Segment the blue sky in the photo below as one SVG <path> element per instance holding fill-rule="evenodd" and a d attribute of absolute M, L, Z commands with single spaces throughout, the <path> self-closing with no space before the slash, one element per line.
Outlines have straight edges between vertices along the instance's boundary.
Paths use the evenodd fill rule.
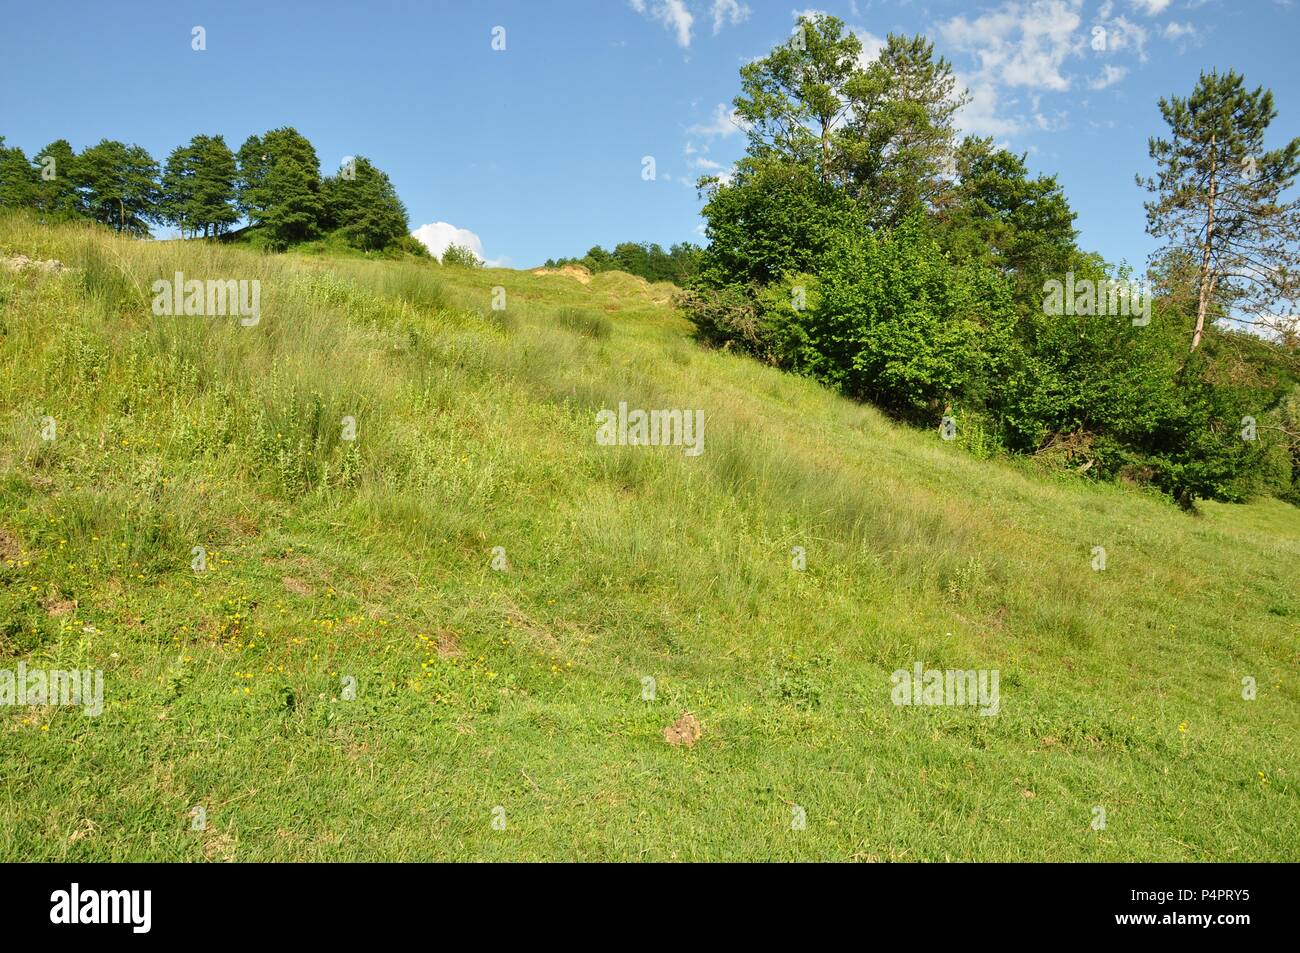
<path fill-rule="evenodd" d="M 517 2 L 247 2 L 23 3 L 0 0 L 0 135 L 31 154 L 60 136 L 80 149 L 105 137 L 139 143 L 159 159 L 196 133 L 223 134 L 234 149 L 250 134 L 292 124 L 312 140 L 328 173 L 348 155 L 364 154 L 390 174 L 411 215 L 412 227 L 431 225 L 425 235 L 467 229 L 488 259 L 520 268 L 620 241 L 699 241 L 696 176 L 728 166 L 743 150 L 743 137 L 726 118 L 741 66 L 788 36 L 798 8 L 840 15 L 870 45 L 891 32 L 923 32 L 949 58 L 974 97 L 960 124 L 1028 155 L 1032 170 L 1058 174 L 1077 213 L 1083 245 L 1116 260 L 1141 263 L 1151 249 L 1134 174 L 1148 171 L 1146 137 L 1163 131 L 1156 104 L 1161 95 L 1189 93 L 1202 68 L 1238 69 L 1252 85 L 1272 87 L 1280 114 L 1271 133 L 1274 144 L 1300 134 L 1300 82 L 1293 42 L 1300 33 L 1300 8 L 1285 0 L 1008 0 L 998 3 L 838 0 L 812 5 L 746 0 L 525 0 Z M 657 178 L 642 179 L 642 158 L 655 157 Z M 206 50 L 192 50 L 193 27 L 206 31 Z M 494 26 L 505 29 L 505 51 L 492 49 Z"/>

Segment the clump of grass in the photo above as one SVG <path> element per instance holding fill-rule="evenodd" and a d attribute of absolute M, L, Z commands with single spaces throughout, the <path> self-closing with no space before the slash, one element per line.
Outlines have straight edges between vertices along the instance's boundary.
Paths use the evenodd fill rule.
<path fill-rule="evenodd" d="M 556 324 L 570 331 L 597 340 L 604 340 L 609 338 L 612 332 L 612 324 L 606 316 L 587 309 L 568 307 L 560 310 L 556 316 Z"/>
<path fill-rule="evenodd" d="M 350 261 L 345 264 L 335 265 L 334 270 L 348 275 L 360 285 L 376 295 L 405 303 L 413 308 L 426 312 L 433 312 L 447 308 L 449 304 L 444 288 L 430 265 L 418 262 L 375 263 Z"/>

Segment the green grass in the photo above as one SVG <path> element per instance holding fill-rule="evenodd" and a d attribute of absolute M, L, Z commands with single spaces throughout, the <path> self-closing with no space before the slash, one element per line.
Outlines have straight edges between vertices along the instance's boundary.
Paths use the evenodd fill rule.
<path fill-rule="evenodd" d="M 677 859 L 834 860 L 1295 860 L 1300 853 L 1300 693 L 1300 510 L 1272 501 L 1184 513 L 1157 496 L 974 456 L 769 367 L 694 345 L 663 288 L 611 273 L 584 285 L 567 276 L 302 255 L 269 256 L 227 245 L 131 242 L 79 227 L 48 229 L 18 217 L 0 222 L 0 254 L 60 259 L 62 273 L 0 271 L 0 667 L 103 669 L 106 707 L 97 719 L 70 708 L 1 708 L 0 858 L 35 860 Z M 228 317 L 153 317 L 149 283 L 180 268 L 189 276 L 260 279 L 263 321 L 251 329 Z M 1000 670 L 1002 713 L 892 705 L 889 673 L 919 661 L 928 667 Z M 596 445 L 594 414 L 617 405 L 705 410 L 705 451 Z M 669 746 L 662 731 L 689 710 L 704 728 L 694 748 Z M 191 571 L 192 547 L 206 548 L 207 572 Z M 56 418 L 57 440 L 40 439 L 42 416 Z M 1106 547 L 1107 570 L 1092 571 L 1092 547 Z M 341 439 L 342 417 L 356 418 L 357 440 Z M 1257 679 L 1258 698 L 1242 699 L 1242 677 Z M 504 547 L 509 570 L 492 569 L 493 547 Z M 791 830 L 793 806 L 806 810 L 807 829 Z M 194 806 L 206 810 L 206 830 L 190 829 Z M 806 570 L 792 569 L 791 548 L 806 549 Z M 1093 807 L 1105 807 L 1106 829 L 1092 830 Z M 654 701 L 642 700 L 643 677 L 657 680 Z M 506 311 L 491 309 L 496 286 L 506 289 Z"/>

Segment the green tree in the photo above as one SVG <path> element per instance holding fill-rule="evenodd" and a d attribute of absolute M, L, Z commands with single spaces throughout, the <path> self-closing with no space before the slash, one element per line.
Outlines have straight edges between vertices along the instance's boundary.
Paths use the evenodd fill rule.
<path fill-rule="evenodd" d="M 881 238 L 869 233 L 845 234 L 825 260 L 818 276 L 816 300 L 794 313 L 807 341 L 799 362 L 805 371 L 853 396 L 867 399 L 905 415 L 936 419 L 945 404 L 961 397 L 972 402 L 986 399 L 995 371 L 1005 360 L 1015 316 L 1007 284 L 987 268 L 953 265 L 933 238 L 921 213 L 915 212 L 895 230 Z"/>
<path fill-rule="evenodd" d="M 960 260 L 982 263 L 1014 279 L 1022 302 L 1031 307 L 1039 305 L 1042 283 L 1048 277 L 1062 278 L 1078 256 L 1075 216 L 1056 177 L 1029 177 L 1024 158 L 993 146 L 991 139 L 968 137 L 956 151 L 956 181 L 947 207 L 939 213 L 944 244 Z"/>
<path fill-rule="evenodd" d="M 194 221 L 193 214 L 197 158 L 192 144 L 176 147 L 168 156 L 163 165 L 160 187 L 159 212 L 163 220 L 179 228 L 183 238 L 188 230 L 193 234 L 197 227 Z"/>
<path fill-rule="evenodd" d="M 1276 114 L 1272 93 L 1260 87 L 1250 92 L 1238 73 L 1203 72 L 1190 97 L 1161 99 L 1158 106 L 1170 129 L 1170 138 L 1151 137 L 1148 152 L 1157 165 L 1156 176 L 1137 180 L 1157 197 L 1145 204 L 1150 234 L 1168 240 L 1168 247 L 1191 251 L 1198 262 L 1198 301 L 1190 349 L 1199 347 L 1217 294 L 1226 294 L 1240 319 L 1281 333 L 1286 330 L 1275 316 L 1283 311 L 1293 315 L 1300 293 L 1300 253 L 1300 200 L 1282 198 L 1300 171 L 1300 137 L 1274 150 L 1265 150 L 1264 137 Z"/>
<path fill-rule="evenodd" d="M 195 163 L 190 221 L 195 229 L 202 229 L 205 236 L 217 237 L 239 221 L 239 213 L 236 207 L 238 172 L 235 157 L 222 136 L 197 135 L 190 144 Z"/>
<path fill-rule="evenodd" d="M 618 245 L 612 253 L 599 246 L 594 246 L 581 258 L 548 259 L 543 267 L 554 268 L 569 265 L 579 265 L 594 273 L 618 269 L 654 282 L 669 281 L 683 286 L 698 273 L 702 249 L 688 241 L 676 244 L 666 251 L 656 243 L 625 242 Z"/>
<path fill-rule="evenodd" d="M 741 67 L 741 93 L 733 102 L 748 137 L 748 155 L 757 158 L 774 157 L 808 166 L 822 183 L 841 181 L 845 171 L 838 127 L 853 108 L 852 90 L 861 85 L 862 73 L 859 61 L 862 51 L 861 41 L 852 32 L 845 32 L 844 23 L 831 15 L 802 16 L 790 41 L 774 48 L 767 56 Z"/>
<path fill-rule="evenodd" d="M 700 255 L 699 279 L 707 287 L 718 288 L 727 285 L 765 285 L 785 274 L 814 272 L 825 252 L 844 231 L 856 231 L 865 225 L 844 190 L 822 180 L 811 165 L 767 155 L 742 159 L 730 184 L 716 179 L 701 180 L 710 195 L 702 212 L 709 245 Z"/>
<path fill-rule="evenodd" d="M 36 171 L 29 162 L 21 148 L 4 146 L 4 138 L 0 135 L 0 208 L 28 208 L 35 207 L 39 185 L 39 179 Z"/>
<path fill-rule="evenodd" d="M 65 219 L 84 215 L 86 210 L 78 164 L 78 158 L 67 139 L 59 139 L 46 146 L 35 155 L 33 163 L 37 176 L 36 204 L 44 216 L 55 219 Z"/>
<path fill-rule="evenodd" d="M 261 137 L 250 135 L 238 152 L 238 204 L 254 226 L 266 234 L 273 244 L 280 247 L 317 237 L 324 213 L 318 157 L 311 142 L 290 126 L 270 131 Z"/>
<path fill-rule="evenodd" d="M 409 233 L 407 212 L 388 176 L 364 157 L 357 156 L 337 175 L 325 179 L 322 188 L 326 227 L 339 229 L 350 244 L 365 251 L 384 248 Z"/>
<path fill-rule="evenodd" d="M 850 121 L 840 137 L 845 153 L 846 178 L 852 195 L 866 206 L 869 220 L 878 227 L 892 228 L 916 208 L 933 209 L 942 205 L 949 188 L 948 178 L 956 140 L 954 116 L 969 99 L 964 91 L 959 91 L 950 64 L 943 57 L 935 58 L 932 44 L 920 36 L 906 37 L 890 34 L 877 58 L 852 78 L 846 89 L 853 109 Z"/>
<path fill-rule="evenodd" d="M 158 199 L 158 163 L 141 147 L 106 139 L 82 152 L 76 159 L 77 179 L 83 191 L 87 212 L 91 217 L 120 231 L 139 236 L 149 235 L 148 222 L 159 220 Z"/>
<path fill-rule="evenodd" d="M 478 268 L 483 267 L 484 263 L 473 250 L 467 247 L 453 244 L 444 249 L 440 264 L 452 266 Z"/>

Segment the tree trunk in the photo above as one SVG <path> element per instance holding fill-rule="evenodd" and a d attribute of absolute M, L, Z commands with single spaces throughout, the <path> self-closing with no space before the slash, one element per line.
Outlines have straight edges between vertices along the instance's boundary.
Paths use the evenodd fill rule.
<path fill-rule="evenodd" d="M 829 119 L 823 118 L 821 125 L 821 141 L 823 161 L 822 168 L 822 181 L 827 184 L 830 180 L 829 176 L 830 168 L 830 159 L 831 153 L 830 138 Z"/>
<path fill-rule="evenodd" d="M 1215 223 L 1215 202 L 1217 195 L 1217 134 L 1212 134 L 1210 145 L 1210 167 L 1208 211 L 1206 229 L 1202 246 L 1197 317 L 1190 350 L 1194 352 L 1200 343 L 1209 306 L 1215 283 L 1214 278 L 1211 274 L 1211 257 Z"/>

